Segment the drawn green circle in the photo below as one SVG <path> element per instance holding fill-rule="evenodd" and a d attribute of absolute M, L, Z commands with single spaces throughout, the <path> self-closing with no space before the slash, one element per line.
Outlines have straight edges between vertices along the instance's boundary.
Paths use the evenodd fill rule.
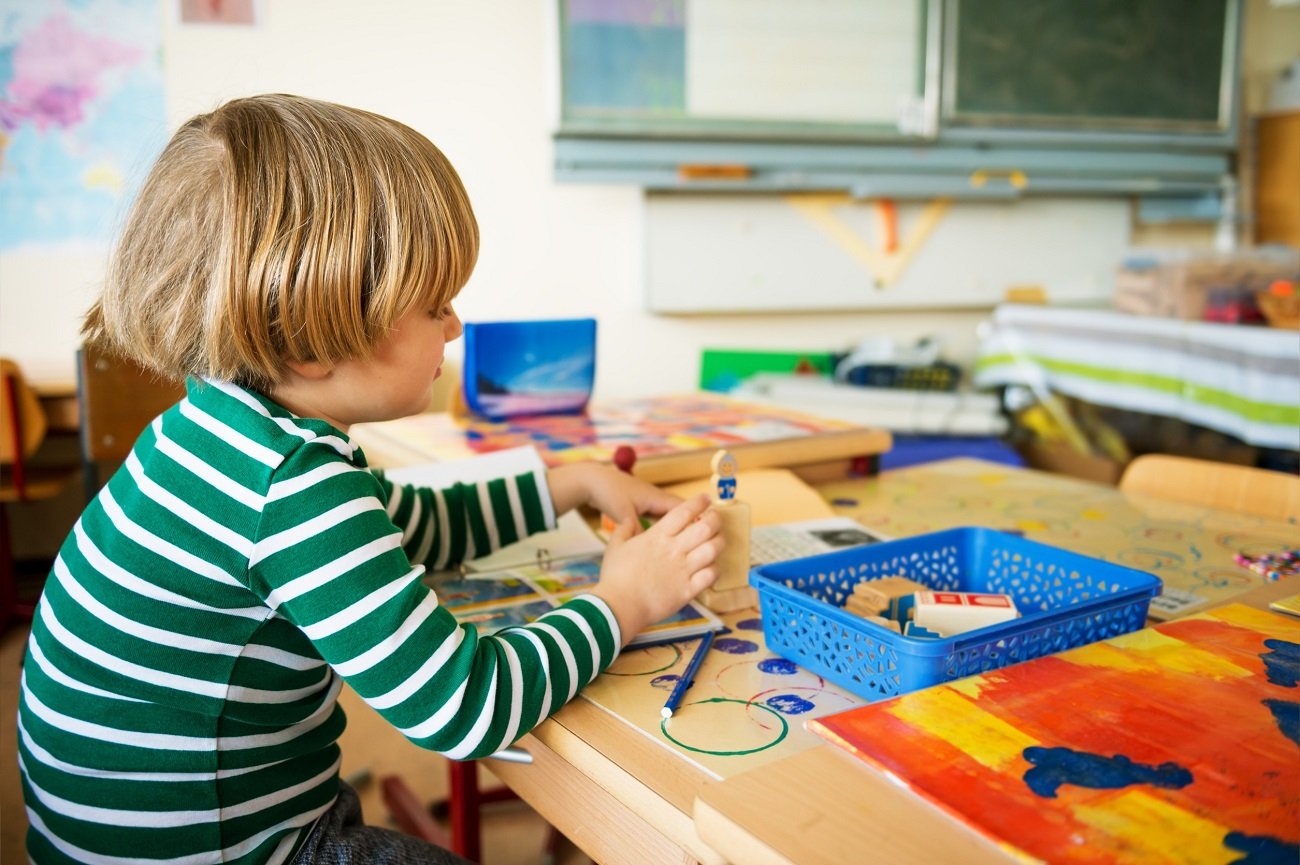
<path fill-rule="evenodd" d="M 756 753 L 770 748 L 780 743 L 788 734 L 788 723 L 779 712 L 766 705 L 749 701 L 718 697 L 693 702 L 686 705 L 696 705 L 704 703 L 738 703 L 745 706 L 754 706 L 762 709 L 774 715 L 781 722 L 781 732 L 775 740 L 759 747 L 746 750 L 734 751 L 718 751 L 693 747 L 678 740 L 668 733 L 667 727 L 669 719 L 661 719 L 661 731 L 667 739 L 680 747 L 692 752 L 720 756 L 741 756 Z"/>
<path fill-rule="evenodd" d="M 628 677 L 650 676 L 671 668 L 677 664 L 683 656 L 682 649 L 675 644 L 671 644 L 674 654 L 673 659 L 668 663 L 662 667 L 647 671 L 623 673 L 606 670 L 605 675 Z"/>

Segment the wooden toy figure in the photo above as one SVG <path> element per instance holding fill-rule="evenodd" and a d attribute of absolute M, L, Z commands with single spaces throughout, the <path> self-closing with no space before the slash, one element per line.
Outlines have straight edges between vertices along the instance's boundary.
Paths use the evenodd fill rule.
<path fill-rule="evenodd" d="M 713 473 L 710 479 L 709 492 L 714 500 L 713 508 L 722 519 L 722 530 L 725 546 L 716 563 L 720 575 L 713 587 L 701 594 L 700 601 L 716 612 L 727 612 L 753 605 L 757 602 L 756 592 L 749 585 L 751 516 L 749 503 L 737 499 L 736 459 L 727 450 L 719 450 L 713 457 L 711 463 Z"/>
<path fill-rule="evenodd" d="M 712 474 L 710 484 L 710 491 L 716 502 L 728 502 L 735 499 L 736 487 L 736 460 L 727 450 L 718 450 L 711 461 Z"/>

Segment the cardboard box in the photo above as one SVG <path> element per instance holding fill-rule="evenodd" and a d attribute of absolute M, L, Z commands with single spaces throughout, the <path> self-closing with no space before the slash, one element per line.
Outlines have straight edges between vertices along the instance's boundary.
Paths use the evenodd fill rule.
<path fill-rule="evenodd" d="M 1257 292 L 1265 290 L 1274 280 L 1300 278 L 1300 252 L 1280 247 L 1265 247 L 1229 253 L 1177 250 L 1132 250 L 1117 271 L 1113 304 L 1116 309 L 1135 314 L 1198 321 L 1263 322 L 1254 298 Z"/>
<path fill-rule="evenodd" d="M 1103 456 L 1082 454 L 1065 443 L 1046 443 L 1034 441 L 1022 444 L 1019 449 L 1029 467 L 1105 484 L 1116 485 L 1127 464 Z"/>

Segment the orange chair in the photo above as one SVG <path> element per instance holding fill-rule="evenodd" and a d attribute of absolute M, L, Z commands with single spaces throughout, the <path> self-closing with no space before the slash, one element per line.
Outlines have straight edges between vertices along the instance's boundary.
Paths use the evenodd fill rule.
<path fill-rule="evenodd" d="M 1300 522 L 1300 477 L 1277 471 L 1164 454 L 1147 454 L 1136 458 L 1129 464 L 1119 482 L 1119 490 L 1188 504 L 1239 512 L 1283 521 Z"/>
<path fill-rule="evenodd" d="M 60 494 L 78 473 L 75 466 L 40 467 L 31 464 L 30 460 L 45 439 L 47 428 L 46 416 L 36 395 L 27 384 L 18 365 L 11 360 L 0 358 L 0 632 L 14 620 L 31 620 L 36 604 L 20 600 L 7 507 L 52 498 Z"/>

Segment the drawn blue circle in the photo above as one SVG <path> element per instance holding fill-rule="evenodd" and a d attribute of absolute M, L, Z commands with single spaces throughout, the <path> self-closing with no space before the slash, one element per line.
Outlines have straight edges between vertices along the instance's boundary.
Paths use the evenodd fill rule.
<path fill-rule="evenodd" d="M 758 667 L 760 671 L 767 673 L 782 675 L 790 675 L 794 674 L 799 670 L 795 663 L 783 658 L 770 658 L 759 662 Z"/>
<path fill-rule="evenodd" d="M 761 631 L 763 627 L 761 618 L 752 618 L 736 622 L 736 628 L 739 629 L 757 631 Z"/>
<path fill-rule="evenodd" d="M 657 676 L 650 681 L 651 686 L 663 690 L 671 690 L 681 678 L 678 674 L 665 674 L 667 675 Z"/>
<path fill-rule="evenodd" d="M 816 707 L 814 703 L 792 694 L 781 694 L 770 697 L 763 702 L 769 706 L 785 714 L 794 715 L 805 713 Z"/>
<path fill-rule="evenodd" d="M 758 645 L 752 641 L 735 638 L 723 638 L 714 640 L 713 649 L 735 655 L 751 653 L 758 650 Z"/>

